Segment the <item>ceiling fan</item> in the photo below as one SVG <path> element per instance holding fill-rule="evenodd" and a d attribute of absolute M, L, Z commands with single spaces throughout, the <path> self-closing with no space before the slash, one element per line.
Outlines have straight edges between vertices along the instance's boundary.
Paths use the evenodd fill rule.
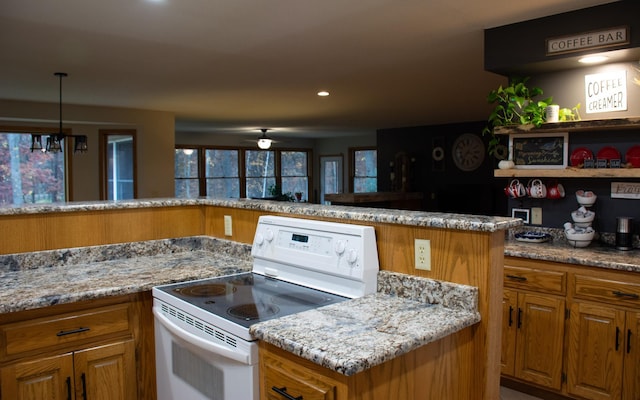
<path fill-rule="evenodd" d="M 274 142 L 273 139 L 267 136 L 266 133 L 269 130 L 266 128 L 261 128 L 262 136 L 258 137 L 257 144 L 259 148 L 265 150 L 270 148 L 272 143 Z"/>

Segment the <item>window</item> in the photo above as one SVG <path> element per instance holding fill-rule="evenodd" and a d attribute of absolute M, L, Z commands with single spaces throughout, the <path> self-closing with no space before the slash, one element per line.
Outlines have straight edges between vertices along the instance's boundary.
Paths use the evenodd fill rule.
<path fill-rule="evenodd" d="M 298 201 L 308 199 L 309 178 L 307 154 L 307 151 L 283 151 L 280 153 L 281 161 L 281 171 L 282 193 L 293 193 Z"/>
<path fill-rule="evenodd" d="M 206 195 L 215 198 L 240 198 L 239 157 L 239 150 L 211 149 L 205 149 L 206 159 L 206 169 L 205 173 L 206 185 Z"/>
<path fill-rule="evenodd" d="M 309 165 L 310 152 L 306 150 L 258 150 L 243 148 L 229 148 L 186 146 L 177 146 L 175 150 L 175 197 L 190 198 L 201 196 L 217 198 L 267 198 L 282 194 L 288 195 L 293 200 L 297 192 L 302 200 L 308 200 L 310 180 Z"/>
<path fill-rule="evenodd" d="M 105 131 L 101 130 L 100 132 L 101 175 L 102 182 L 101 189 L 101 199 L 108 200 L 114 200 L 133 199 L 137 197 L 137 192 L 135 179 L 136 173 L 136 153 L 135 130 L 125 130 Z"/>
<path fill-rule="evenodd" d="M 199 179 L 199 153 L 197 149 L 191 148 L 180 148 L 175 150 L 175 161 L 174 165 L 175 183 L 175 196 L 179 198 L 195 198 L 200 196 Z"/>
<path fill-rule="evenodd" d="M 0 133 L 0 204 L 11 204 L 48 203 L 66 201 L 66 189 L 65 156 L 68 152 L 68 146 L 62 153 L 44 153 L 40 151 L 31 152 L 31 135 L 23 132 L 30 130 L 23 128 L 18 129 L 3 129 Z M 46 134 L 42 129 L 33 129 L 33 133 Z M 7 132 L 9 130 L 23 133 Z"/>
<path fill-rule="evenodd" d="M 257 198 L 270 197 L 276 194 L 274 192 L 276 187 L 275 164 L 275 151 L 271 150 L 245 150 L 246 197 L 251 198 Z"/>
<path fill-rule="evenodd" d="M 342 193 L 343 187 L 342 183 L 343 181 L 343 158 L 342 154 L 337 156 L 320 156 L 320 184 L 321 188 L 320 203 L 324 205 L 324 198 L 325 194 L 331 194 Z"/>
<path fill-rule="evenodd" d="M 350 149 L 350 153 L 352 162 L 352 174 L 353 180 L 352 184 L 354 193 L 375 192 L 377 191 L 377 152 L 375 148 L 362 148 L 358 149 Z"/>

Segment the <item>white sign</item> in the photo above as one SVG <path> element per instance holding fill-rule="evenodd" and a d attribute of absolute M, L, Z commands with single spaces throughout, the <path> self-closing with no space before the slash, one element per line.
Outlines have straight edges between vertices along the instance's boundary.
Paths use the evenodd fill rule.
<path fill-rule="evenodd" d="M 627 74 L 626 70 L 620 70 L 611 72 L 587 75 L 585 77 L 585 99 L 586 111 L 588 114 L 627 110 Z"/>
<path fill-rule="evenodd" d="M 589 49 L 594 49 L 624 44 L 628 43 L 628 31 L 627 27 L 617 27 L 604 30 L 554 38 L 547 39 L 547 55 L 553 55 L 563 53 L 579 51 Z"/>
<path fill-rule="evenodd" d="M 611 198 L 640 199 L 640 183 L 632 182 L 611 182 Z"/>

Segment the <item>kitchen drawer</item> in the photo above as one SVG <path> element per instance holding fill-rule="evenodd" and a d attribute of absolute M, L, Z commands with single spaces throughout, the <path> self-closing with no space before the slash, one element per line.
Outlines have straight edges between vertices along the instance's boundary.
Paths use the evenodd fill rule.
<path fill-rule="evenodd" d="M 525 267 L 505 266 L 503 274 L 504 284 L 507 287 L 537 291 L 556 294 L 566 294 L 566 273 L 562 272 L 543 270 Z"/>
<path fill-rule="evenodd" d="M 53 347 L 62 347 L 76 343 L 82 343 L 110 335 L 125 334 L 130 331 L 130 304 L 119 304 L 110 306 L 41 318 L 8 324 L 0 327 L 0 331 L 3 341 L 3 357 L 11 356 L 21 353 Z"/>
<path fill-rule="evenodd" d="M 579 298 L 619 305 L 627 305 L 633 307 L 640 307 L 640 284 L 599 278 L 576 274 L 573 280 L 574 297 Z"/>

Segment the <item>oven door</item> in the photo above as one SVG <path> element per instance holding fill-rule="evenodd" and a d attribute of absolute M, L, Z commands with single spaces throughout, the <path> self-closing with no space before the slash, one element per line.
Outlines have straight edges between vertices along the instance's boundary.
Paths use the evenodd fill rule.
<path fill-rule="evenodd" d="M 235 400 L 239 399 L 258 400 L 259 396 L 258 381 L 258 344 L 233 337 L 186 313 L 154 298 L 153 312 L 155 320 L 156 373 L 158 394 L 158 400 L 188 399 L 193 400 Z"/>

